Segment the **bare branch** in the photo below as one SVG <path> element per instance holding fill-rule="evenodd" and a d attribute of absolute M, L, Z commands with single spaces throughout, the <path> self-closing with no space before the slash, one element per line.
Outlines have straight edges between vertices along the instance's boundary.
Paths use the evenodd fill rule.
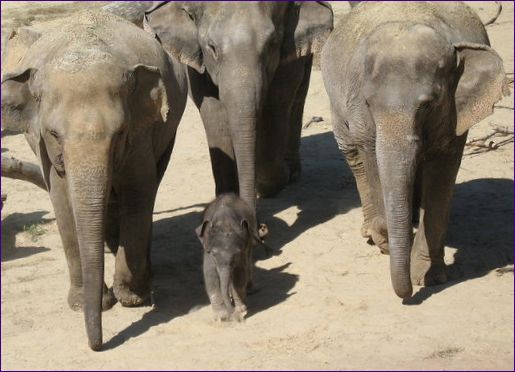
<path fill-rule="evenodd" d="M 47 190 L 45 182 L 39 166 L 35 164 L 28 162 L 24 162 L 19 160 L 12 157 L 10 158 L 2 156 L 1 172 L 1 176 L 30 182 L 43 189 Z"/>

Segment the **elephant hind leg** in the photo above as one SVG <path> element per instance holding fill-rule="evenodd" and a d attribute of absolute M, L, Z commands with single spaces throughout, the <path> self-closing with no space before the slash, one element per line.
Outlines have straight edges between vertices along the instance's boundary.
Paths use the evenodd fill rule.
<path fill-rule="evenodd" d="M 306 60 L 304 69 L 304 73 L 302 83 L 298 89 L 293 103 L 288 130 L 288 138 L 286 154 L 286 162 L 288 165 L 290 173 L 289 183 L 294 183 L 300 178 L 301 172 L 300 149 L 302 125 L 303 116 L 306 97 L 308 92 L 312 67 L 313 56 L 309 56 Z"/>
<path fill-rule="evenodd" d="M 111 193 L 109 200 L 108 207 L 106 222 L 106 231 L 105 238 L 106 248 L 106 253 L 116 254 L 119 246 L 120 220 L 118 204 L 117 196 L 113 190 Z"/>

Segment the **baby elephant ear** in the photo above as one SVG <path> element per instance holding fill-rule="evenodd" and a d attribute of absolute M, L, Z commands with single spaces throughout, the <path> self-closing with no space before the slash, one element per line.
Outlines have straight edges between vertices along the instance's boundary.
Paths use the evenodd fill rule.
<path fill-rule="evenodd" d="M 462 71 L 457 87 L 455 95 L 456 108 L 457 112 L 457 120 L 456 135 L 461 136 L 473 126 L 493 113 L 493 105 L 504 97 L 510 95 L 508 84 L 501 57 L 493 49 L 486 45 L 471 43 L 459 43 L 454 45 L 457 52 L 459 66 L 457 71 Z"/>
<path fill-rule="evenodd" d="M 133 94 L 134 105 L 132 106 L 135 108 L 132 113 L 134 119 L 138 121 L 146 121 L 149 117 L 154 121 L 162 121 L 166 123 L 169 111 L 168 99 L 165 86 L 162 77 L 161 72 L 158 67 L 140 64 L 136 64 L 131 70 L 135 80 L 135 86 Z"/>
<path fill-rule="evenodd" d="M 201 243 L 203 243 L 203 237 L 205 230 L 206 227 L 209 221 L 205 220 L 207 221 L 205 221 L 195 229 L 196 234 Z"/>
<path fill-rule="evenodd" d="M 28 131 L 37 114 L 37 100 L 31 93 L 29 85 L 35 73 L 35 69 L 28 69 L 22 72 L 5 75 L 1 84 L 1 116 L 2 128 L 10 131 L 22 133 Z"/>

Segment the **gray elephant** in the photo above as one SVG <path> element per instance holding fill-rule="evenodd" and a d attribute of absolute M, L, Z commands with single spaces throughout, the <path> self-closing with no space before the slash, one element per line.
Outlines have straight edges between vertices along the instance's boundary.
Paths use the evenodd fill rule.
<path fill-rule="evenodd" d="M 354 174 L 363 207 L 364 219 L 362 234 L 389 251 L 392 284 L 397 295 L 405 299 L 412 295 L 412 284 L 427 285 L 445 282 L 444 245 L 454 184 L 460 164 L 468 129 L 492 113 L 494 104 L 509 92 L 501 58 L 489 45 L 488 36 L 479 18 L 469 7 L 461 3 L 403 2 L 362 2 L 332 32 L 323 50 L 321 63 L 323 78 L 331 102 L 334 133 L 339 146 Z M 414 200 L 421 200 L 420 224 L 413 243 L 412 210 Z M 414 184 L 420 185 L 420 194 L 414 195 Z"/>
<path fill-rule="evenodd" d="M 321 48 L 333 26 L 333 16 L 330 4 L 323 2 L 171 2 L 162 4 L 147 12 L 144 27 L 155 34 L 169 53 L 188 66 L 190 94 L 199 109 L 207 135 L 217 195 L 226 192 L 236 192 L 255 210 L 256 189 L 261 196 L 270 196 L 278 192 L 289 182 L 294 180 L 300 173 L 299 146 L 303 108 L 309 84 L 313 52 Z"/>
<path fill-rule="evenodd" d="M 143 304 L 149 297 L 151 275 L 149 257 L 153 206 L 158 186 L 167 166 L 174 143 L 176 130 L 187 100 L 187 79 L 183 66 L 171 59 L 152 36 L 121 18 L 102 11 L 86 11 L 53 24 L 31 44 L 16 70 L 5 76 L 2 82 L 2 121 L 7 127 L 25 131 L 28 142 L 40 159 L 43 175 L 51 198 L 68 265 L 70 277 L 69 306 L 75 310 L 84 309 L 89 346 L 98 351 L 102 345 L 101 311 L 114 305 L 115 299 L 104 283 L 104 239 L 116 254 L 116 265 L 113 288 L 114 296 L 124 307 Z"/>
<path fill-rule="evenodd" d="M 267 228 L 262 225 L 257 232 L 255 229 L 256 223 L 253 212 L 247 204 L 234 193 L 226 193 L 217 197 L 204 211 L 201 224 L 196 230 L 197 235 L 202 244 L 204 253 L 203 262 L 203 270 L 206 289 L 216 320 L 220 321 L 232 319 L 242 320 L 247 313 L 246 298 L 246 292 L 251 274 L 248 269 L 252 267 L 249 263 L 252 259 L 252 249 L 254 241 L 261 242 L 267 236 Z"/>

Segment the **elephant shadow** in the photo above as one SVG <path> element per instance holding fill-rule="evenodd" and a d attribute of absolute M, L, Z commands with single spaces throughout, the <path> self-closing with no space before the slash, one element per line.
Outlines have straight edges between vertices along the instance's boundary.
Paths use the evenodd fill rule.
<path fill-rule="evenodd" d="M 49 248 L 38 246 L 30 246 L 16 247 L 16 234 L 24 230 L 25 226 L 39 225 L 47 223 L 53 220 L 42 218 L 49 212 L 45 211 L 36 211 L 38 212 L 26 213 L 12 213 L 2 220 L 1 233 L 2 237 L 1 248 L 1 258 L 2 262 L 23 258 L 35 254 L 50 250 Z"/>
<path fill-rule="evenodd" d="M 277 251 L 309 229 L 353 208 L 359 207 L 360 203 L 352 174 L 338 149 L 332 131 L 302 138 L 303 177 L 301 181 L 291 185 L 274 198 L 259 200 L 258 212 L 263 222 L 267 223 L 271 232 L 267 244 Z M 155 326 L 165 323 L 209 305 L 209 301 L 204 286 L 202 267 L 202 248 L 194 232 L 201 219 L 201 212 L 195 211 L 155 221 L 153 225 L 153 238 L 151 255 L 153 272 L 153 308 L 140 319 L 121 331 L 105 344 L 106 349 L 115 348 L 131 338 L 137 337 Z M 256 287 L 248 299 L 250 317 L 282 302 L 295 293 L 290 292 L 299 276 L 285 272 L 289 264 L 267 270 L 255 266 L 254 277 Z M 290 226 L 282 219 L 274 215 L 295 206 L 299 210 L 296 221 Z M 202 206 L 197 204 L 184 208 L 179 208 L 163 212 L 155 212 L 154 216 L 166 213 L 174 213 Z M 259 259 L 265 256 L 259 251 L 254 255 Z"/>
<path fill-rule="evenodd" d="M 209 305 L 209 301 L 204 286 L 202 266 L 202 247 L 195 233 L 195 228 L 199 225 L 201 218 L 201 211 L 194 211 L 180 215 L 161 219 L 154 222 L 153 227 L 153 237 L 151 257 L 153 274 L 152 295 L 152 309 L 143 315 L 141 319 L 133 323 L 121 331 L 105 344 L 105 349 L 110 349 L 119 346 L 131 338 L 138 337 L 157 325 L 167 323 L 175 318 L 189 314 Z M 250 295 L 248 300 L 251 311 L 247 318 L 258 312 L 262 311 L 283 301 L 291 294 L 288 293 L 294 286 L 298 276 L 284 272 L 288 264 L 268 270 L 254 267 L 254 277 L 257 289 Z M 195 204 L 192 208 L 199 206 Z M 190 208 L 179 208 L 183 210 Z"/>
<path fill-rule="evenodd" d="M 258 200 L 258 213 L 260 220 L 268 225 L 270 232 L 267 244 L 279 253 L 285 246 L 310 229 L 326 222 L 338 215 L 343 214 L 361 205 L 354 178 L 351 171 L 338 148 L 332 132 L 326 132 L 302 137 L 301 147 L 302 169 L 301 179 L 297 182 L 290 185 L 274 198 Z M 290 225 L 279 216 L 281 212 L 293 207 L 298 210 L 296 220 Z"/>
<path fill-rule="evenodd" d="M 454 197 L 446 242 L 446 246 L 456 249 L 453 263 L 447 267 L 448 277 L 448 283 L 429 287 L 422 287 L 411 299 L 404 301 L 409 305 L 419 304 L 436 294 L 448 288 L 468 280 L 479 278 L 495 270 L 497 275 L 513 274 L 513 267 L 504 267 L 513 263 L 513 220 L 514 184 L 512 179 L 477 179 L 455 185 Z"/>

